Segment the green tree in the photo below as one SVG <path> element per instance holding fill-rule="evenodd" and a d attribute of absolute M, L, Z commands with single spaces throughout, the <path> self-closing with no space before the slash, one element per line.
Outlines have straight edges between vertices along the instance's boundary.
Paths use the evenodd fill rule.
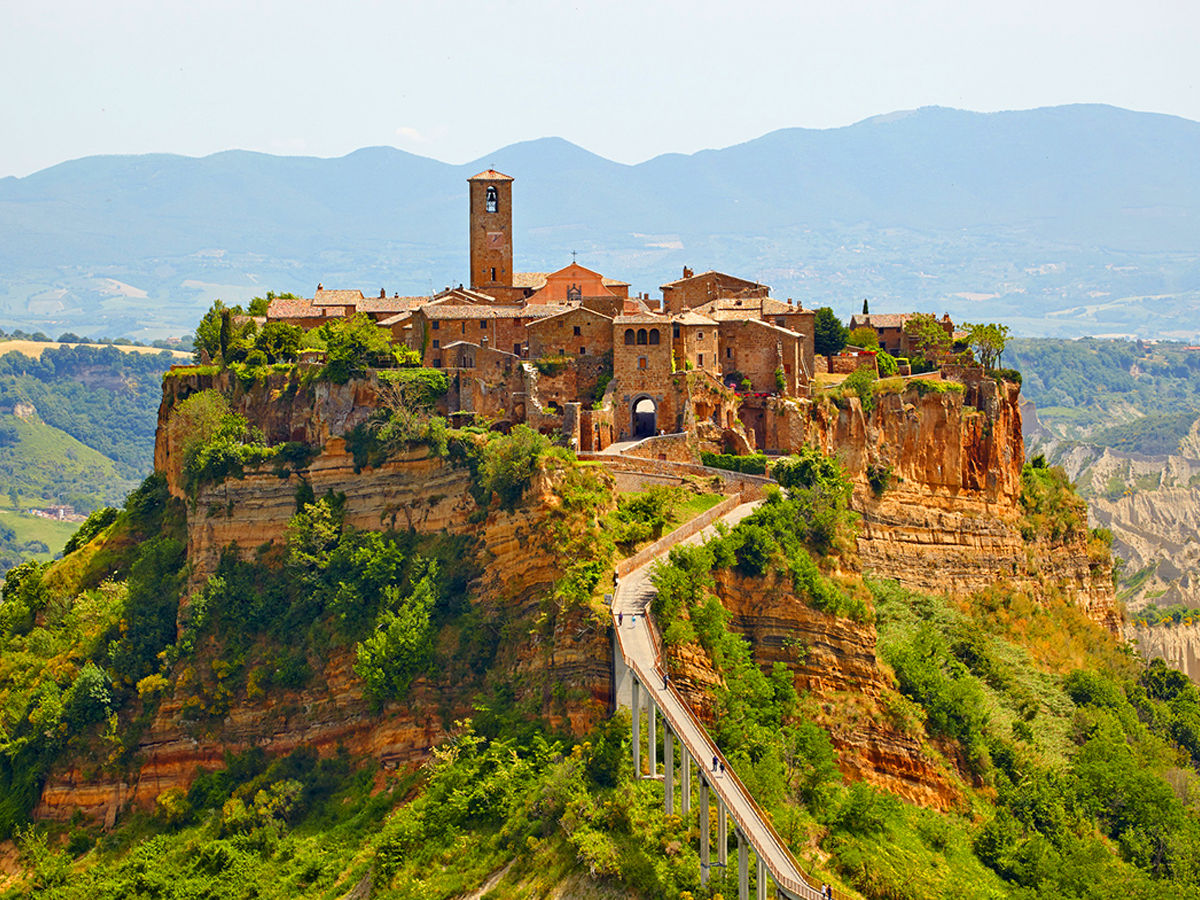
<path fill-rule="evenodd" d="M 983 324 L 974 324 L 966 323 L 963 327 L 968 333 L 967 342 L 975 352 L 980 364 L 989 370 L 994 369 L 999 362 L 1005 348 L 1009 334 L 1009 328 L 1005 325 L 993 323 Z"/>
<path fill-rule="evenodd" d="M 869 315 L 869 306 L 868 299 L 864 297 L 862 305 L 862 315 Z"/>
<path fill-rule="evenodd" d="M 874 328 L 867 326 L 861 326 L 849 332 L 847 344 L 867 349 L 877 349 L 879 346 L 878 335 Z"/>
<path fill-rule="evenodd" d="M 297 358 L 304 332 L 300 327 L 278 321 L 266 323 L 256 337 L 254 346 L 258 350 L 262 351 L 270 363 L 293 361 Z"/>
<path fill-rule="evenodd" d="M 917 355 L 930 363 L 936 363 L 949 353 L 951 348 L 951 337 L 933 314 L 919 313 L 912 316 L 905 322 L 904 331 Z"/>
<path fill-rule="evenodd" d="M 193 338 L 193 354 L 196 361 L 201 362 L 206 355 L 209 361 L 217 362 L 221 357 L 221 347 L 222 325 L 227 307 L 221 300 L 217 299 L 201 319 L 196 328 Z"/>
<path fill-rule="evenodd" d="M 847 330 L 830 307 L 821 307 L 815 312 L 814 329 L 814 338 L 815 352 L 820 355 L 827 356 L 839 353 L 847 344 L 848 334 Z"/>
<path fill-rule="evenodd" d="M 324 375 L 340 385 L 353 377 L 363 375 L 370 367 L 392 367 L 395 363 L 388 330 L 376 325 L 369 316 L 360 313 L 351 317 L 337 320 L 322 326 L 327 357 Z"/>

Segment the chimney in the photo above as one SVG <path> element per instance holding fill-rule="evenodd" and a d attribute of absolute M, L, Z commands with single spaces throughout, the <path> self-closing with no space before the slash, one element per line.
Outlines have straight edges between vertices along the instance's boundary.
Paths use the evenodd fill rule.
<path fill-rule="evenodd" d="M 384 288 L 380 288 L 379 298 L 382 299 L 386 298 L 386 292 Z"/>
<path fill-rule="evenodd" d="M 693 270 L 685 265 L 683 268 L 683 274 L 682 276 L 684 279 L 693 277 Z"/>

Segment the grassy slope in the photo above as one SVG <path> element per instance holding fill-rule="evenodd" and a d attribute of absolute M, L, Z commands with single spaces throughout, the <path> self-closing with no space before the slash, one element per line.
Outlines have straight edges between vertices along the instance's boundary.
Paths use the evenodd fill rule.
<path fill-rule="evenodd" d="M 74 493 L 93 496 L 104 503 L 117 504 L 137 483 L 123 478 L 111 460 L 62 431 L 46 424 L 36 417 L 28 421 L 11 415 L 0 415 L 0 424 L 9 424 L 16 428 L 19 440 L 11 446 L 0 448 L 0 486 L 6 490 L 15 488 L 24 500 L 32 505 L 48 502 L 49 498 Z"/>
<path fill-rule="evenodd" d="M 0 523 L 12 528 L 16 534 L 15 542 L 19 544 L 31 541 L 43 541 L 49 548 L 49 553 L 32 554 L 29 558 L 44 560 L 51 559 L 53 555 L 61 551 L 66 542 L 79 527 L 76 523 L 46 519 L 11 510 L 0 509 Z"/>

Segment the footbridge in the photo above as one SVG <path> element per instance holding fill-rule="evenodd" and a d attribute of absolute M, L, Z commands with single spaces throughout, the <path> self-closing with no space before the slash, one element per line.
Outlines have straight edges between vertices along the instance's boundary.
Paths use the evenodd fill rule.
<path fill-rule="evenodd" d="M 762 501 L 742 502 L 754 493 L 736 495 L 617 566 L 618 584 L 613 598 L 616 656 L 616 692 L 618 701 L 632 709 L 632 752 L 635 775 L 664 781 L 664 810 L 675 815 L 677 793 L 679 814 L 688 823 L 698 805 L 701 881 L 706 885 L 714 867 L 728 867 L 728 827 L 731 822 L 736 834 L 739 900 L 749 900 L 749 856 L 754 853 L 756 869 L 756 897 L 763 900 L 768 897 L 768 882 L 773 883 L 776 897 L 792 900 L 818 900 L 838 894 L 822 894 L 822 886 L 809 879 L 692 710 L 667 677 L 649 607 L 654 591 L 650 578 L 651 566 L 678 543 L 700 543 L 712 534 L 716 519 L 732 526 L 751 512 Z M 713 861 L 710 807 L 716 803 L 716 857 Z M 647 739 L 643 749 L 641 736 L 643 716 L 646 722 Z M 660 728 L 662 754 L 660 775 L 658 757 Z M 693 778 L 699 791 L 694 804 L 692 794 Z M 643 750 L 649 775 L 643 776 Z"/>

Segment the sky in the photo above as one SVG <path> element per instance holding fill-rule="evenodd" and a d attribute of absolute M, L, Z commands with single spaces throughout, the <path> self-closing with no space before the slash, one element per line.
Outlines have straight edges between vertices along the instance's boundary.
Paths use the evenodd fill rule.
<path fill-rule="evenodd" d="M 557 135 L 618 162 L 633 164 L 663 153 L 730 146 L 783 127 L 832 128 L 900 109 L 936 104 L 985 112 L 1091 101 L 1200 120 L 1200 4 L 1190 0 L 1009 0 L 810 1 L 608 0 L 601 2 L 392 0 L 388 2 L 172 0 L 0 0 L 0 118 L 7 138 L 0 141 L 0 176 L 22 176 L 64 161 L 96 154 L 174 153 L 197 156 L 234 148 L 288 155 L 340 156 L 364 146 L 387 145 L 460 165 L 515 142 Z"/>

